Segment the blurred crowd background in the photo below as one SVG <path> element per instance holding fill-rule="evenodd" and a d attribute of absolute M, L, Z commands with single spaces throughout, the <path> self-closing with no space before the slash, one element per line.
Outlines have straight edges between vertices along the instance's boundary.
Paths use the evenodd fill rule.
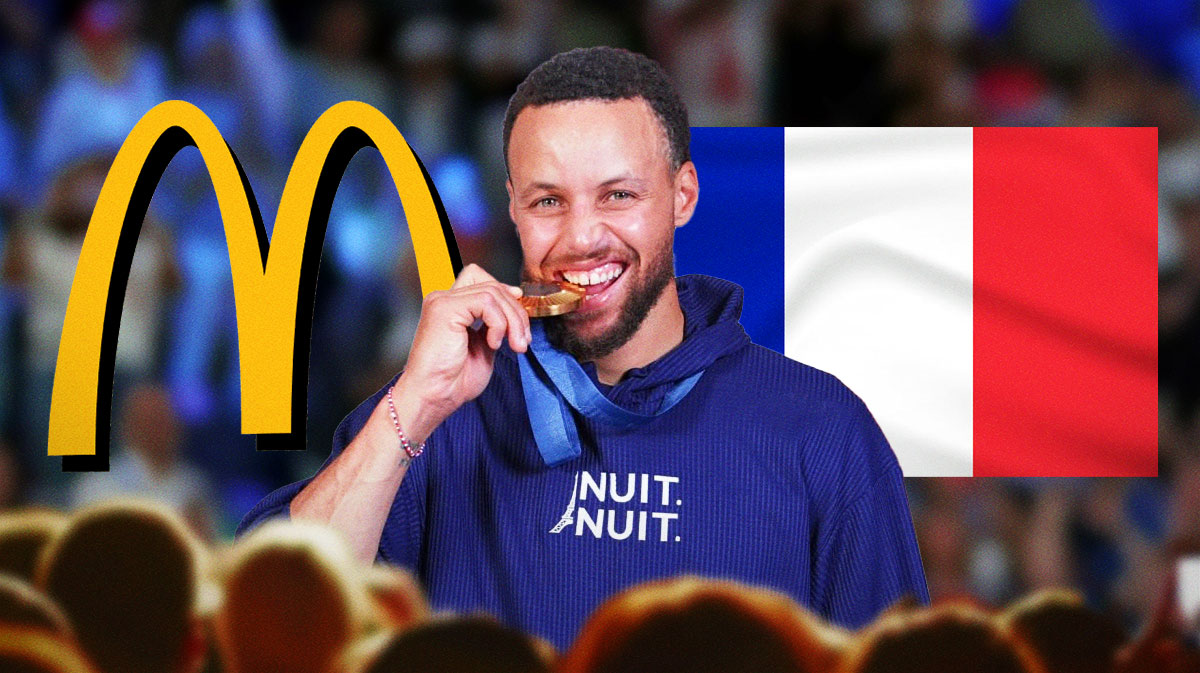
<path fill-rule="evenodd" d="M 337 421 L 402 367 L 419 311 L 419 288 L 400 202 L 376 153 L 354 158 L 332 206 L 314 310 L 308 410 L 308 451 L 255 453 L 253 438 L 240 435 L 236 337 L 228 259 L 215 196 L 194 148 L 179 153 L 155 193 L 130 274 L 117 350 L 110 473 L 66 474 L 45 453 L 50 393 L 61 325 L 82 239 L 98 190 L 116 150 L 140 115 L 158 102 L 176 97 L 194 103 L 212 118 L 248 173 L 269 230 L 294 150 L 318 114 L 337 101 L 352 99 L 372 104 L 393 119 L 427 166 L 447 208 L 463 258 L 514 282 L 520 251 L 505 211 L 500 129 L 505 105 L 517 83 L 541 60 L 568 48 L 604 43 L 639 50 L 664 63 L 688 105 L 693 125 L 1120 125 L 1160 128 L 1160 477 L 1153 479 L 909 479 L 910 497 L 932 596 L 999 605 L 1043 587 L 1075 587 L 1092 607 L 1131 629 L 1147 621 L 1176 542 L 1200 535 L 1200 375 L 1200 90 L 1200 9 L 1193 0 L 758 0 L 701 2 L 694 0 L 430 0 L 303 2 L 233 0 L 228 3 L 0 0 L 0 509 L 32 504 L 71 508 L 118 494 L 144 494 L 177 509 L 206 541 L 227 540 L 240 516 L 272 488 L 309 475 L 324 460 Z"/>

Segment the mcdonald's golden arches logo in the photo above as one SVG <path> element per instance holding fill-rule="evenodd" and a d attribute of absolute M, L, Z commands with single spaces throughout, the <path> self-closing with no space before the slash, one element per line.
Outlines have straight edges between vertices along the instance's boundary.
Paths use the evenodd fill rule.
<path fill-rule="evenodd" d="M 129 134 L 117 154 L 102 187 L 88 227 L 70 293 L 54 377 L 47 454 L 63 457 L 63 471 L 107 470 L 114 357 L 122 304 L 134 248 L 151 196 L 170 160 L 184 147 L 195 146 L 201 154 L 214 186 L 224 227 L 232 273 L 240 364 L 242 433 L 257 435 L 258 449 L 304 448 L 309 339 L 317 270 L 332 200 L 347 164 L 358 149 L 376 147 L 390 172 L 408 221 L 423 293 L 450 287 L 462 263 L 437 192 L 423 166 L 394 125 L 379 111 L 365 103 L 349 101 L 334 105 L 314 123 L 298 150 L 285 184 L 270 242 L 248 180 L 234 154 L 210 119 L 194 105 L 176 100 L 161 103 L 146 113 Z"/>

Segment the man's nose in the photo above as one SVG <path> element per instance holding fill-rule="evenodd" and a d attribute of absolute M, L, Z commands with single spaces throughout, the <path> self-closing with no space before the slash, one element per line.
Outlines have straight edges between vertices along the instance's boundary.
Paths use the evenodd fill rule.
<path fill-rule="evenodd" d="M 572 251 L 581 254 L 585 254 L 597 248 L 604 237 L 606 226 L 602 213 L 590 205 L 572 207 L 567 214 L 561 241 Z"/>

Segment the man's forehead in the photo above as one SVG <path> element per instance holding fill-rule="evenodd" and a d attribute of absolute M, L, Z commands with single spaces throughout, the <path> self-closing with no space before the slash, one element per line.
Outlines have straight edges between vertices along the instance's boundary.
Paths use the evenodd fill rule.
<path fill-rule="evenodd" d="M 599 151 L 618 152 L 631 158 L 643 155 L 666 162 L 668 171 L 670 167 L 670 152 L 666 129 L 656 113 L 643 97 L 613 100 L 601 99 L 582 99 L 527 106 L 516 117 L 510 139 L 508 160 L 510 172 L 515 168 L 514 159 L 529 158 L 526 153 L 540 156 L 562 154 L 568 149 L 576 149 L 590 145 Z"/>

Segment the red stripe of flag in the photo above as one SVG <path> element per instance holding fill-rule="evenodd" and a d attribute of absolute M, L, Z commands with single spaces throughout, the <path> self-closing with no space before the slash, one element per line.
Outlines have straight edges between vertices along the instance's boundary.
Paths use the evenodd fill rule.
<path fill-rule="evenodd" d="M 978 476 L 1157 476 L 1157 128 L 977 128 L 974 135 L 974 474 Z"/>

